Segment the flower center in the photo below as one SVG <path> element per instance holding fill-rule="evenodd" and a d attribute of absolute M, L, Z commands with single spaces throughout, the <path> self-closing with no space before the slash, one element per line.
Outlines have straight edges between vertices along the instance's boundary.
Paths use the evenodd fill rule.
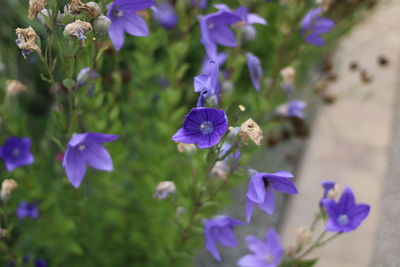
<path fill-rule="evenodd" d="M 12 153 L 13 157 L 18 157 L 20 154 L 20 150 L 16 148 L 12 150 Z"/>
<path fill-rule="evenodd" d="M 214 28 L 215 26 L 215 24 L 214 23 L 210 23 L 209 22 L 208 27 L 210 30 Z"/>
<path fill-rule="evenodd" d="M 115 17 L 118 17 L 119 18 L 123 16 L 123 12 L 120 10 L 115 6 L 114 7 L 112 11 L 112 15 Z"/>
<path fill-rule="evenodd" d="M 338 223 L 343 226 L 348 224 L 349 223 L 349 219 L 347 215 L 345 214 L 341 214 L 338 218 Z"/>
<path fill-rule="evenodd" d="M 200 128 L 203 134 L 210 134 L 213 130 L 213 123 L 209 121 L 206 121 L 201 124 Z"/>
<path fill-rule="evenodd" d="M 78 147 L 78 151 L 82 152 L 83 151 L 86 149 L 86 145 L 84 144 L 80 144 Z"/>
<path fill-rule="evenodd" d="M 272 264 L 274 261 L 275 260 L 273 255 L 269 254 L 266 254 L 264 257 L 264 259 L 265 263 L 270 264 Z"/>

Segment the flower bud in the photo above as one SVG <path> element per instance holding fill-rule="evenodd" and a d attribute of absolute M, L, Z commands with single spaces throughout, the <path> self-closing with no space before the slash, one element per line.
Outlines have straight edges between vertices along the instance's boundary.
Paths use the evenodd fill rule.
<path fill-rule="evenodd" d="M 103 15 L 101 15 L 94 20 L 93 25 L 94 29 L 97 34 L 104 35 L 108 33 L 108 30 L 111 24 L 111 20 L 107 17 Z"/>
<path fill-rule="evenodd" d="M 4 179 L 2 183 L 0 196 L 3 201 L 7 201 L 10 195 L 13 190 L 17 189 L 18 185 L 16 181 L 12 179 Z"/>
<path fill-rule="evenodd" d="M 249 139 L 253 141 L 256 145 L 260 146 L 261 145 L 261 141 L 263 138 L 263 134 L 261 129 L 258 124 L 251 119 L 248 119 L 247 121 L 243 123 L 240 127 L 240 135 L 243 142 L 245 142 Z"/>
<path fill-rule="evenodd" d="M 84 43 L 87 37 L 86 35 L 87 33 L 92 31 L 93 29 L 90 23 L 86 22 L 87 21 L 76 20 L 76 21 L 65 26 L 64 33 L 65 34 L 67 35 L 76 37 L 82 44 L 83 47 L 84 45 Z"/>
<path fill-rule="evenodd" d="M 196 146 L 193 144 L 178 143 L 177 146 L 177 148 L 180 153 L 185 153 L 183 152 L 190 153 L 191 153 L 195 151 L 196 150 Z"/>
<path fill-rule="evenodd" d="M 224 180 L 228 178 L 229 167 L 226 161 L 222 160 L 221 161 L 217 161 L 211 171 L 211 175 L 216 178 L 220 178 L 220 179 Z"/>
<path fill-rule="evenodd" d="M 289 66 L 290 67 L 286 67 L 280 71 L 280 73 L 283 79 L 283 82 L 285 85 L 292 86 L 294 85 L 294 83 L 296 76 L 296 72 L 294 68 Z"/>
<path fill-rule="evenodd" d="M 242 40 L 245 42 L 251 41 L 255 39 L 257 37 L 257 33 L 255 28 L 251 25 L 244 25 L 246 26 L 242 27 Z"/>
<path fill-rule="evenodd" d="M 296 229 L 297 242 L 297 246 L 301 246 L 300 247 L 307 245 L 311 243 L 313 238 L 312 235 L 311 231 L 308 228 L 304 227 L 300 227 Z"/>
<path fill-rule="evenodd" d="M 6 95 L 9 96 L 14 96 L 18 94 L 27 90 L 27 86 L 25 85 L 21 82 L 17 80 L 6 80 Z"/>
<path fill-rule="evenodd" d="M 176 191 L 176 187 L 174 183 L 170 181 L 163 181 L 158 184 L 156 188 L 156 193 L 155 191 L 154 197 L 159 200 L 162 200 L 166 198 L 171 194 L 174 194 Z"/>
<path fill-rule="evenodd" d="M 99 5 L 95 2 L 87 2 L 86 5 L 88 7 L 93 10 L 94 10 L 99 14 L 103 13 L 102 12 L 102 11 Z"/>

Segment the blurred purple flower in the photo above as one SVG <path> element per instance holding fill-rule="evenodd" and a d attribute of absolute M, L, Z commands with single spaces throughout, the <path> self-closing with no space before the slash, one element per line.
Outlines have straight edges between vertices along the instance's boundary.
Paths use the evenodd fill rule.
<path fill-rule="evenodd" d="M 26 137 L 22 138 L 14 137 L 9 137 L 5 142 L 1 148 L 0 146 L 0 159 L 4 160 L 6 165 L 7 171 L 11 172 L 16 168 L 22 166 L 31 164 L 34 162 L 34 158 L 30 150 L 31 148 L 31 139 Z"/>
<path fill-rule="evenodd" d="M 354 230 L 358 228 L 362 222 L 368 215 L 370 210 L 370 206 L 365 204 L 356 204 L 354 195 L 351 189 L 347 187 L 342 194 L 339 201 L 337 202 L 331 199 L 323 199 L 323 205 L 325 208 L 329 217 L 326 227 L 326 231 L 333 232 L 349 232 Z"/>
<path fill-rule="evenodd" d="M 288 102 L 288 116 L 291 117 L 296 117 L 303 118 L 304 116 L 304 110 L 306 107 L 307 106 L 305 101 L 293 100 Z"/>
<path fill-rule="evenodd" d="M 212 108 L 193 108 L 186 116 L 182 127 L 176 132 L 172 138 L 174 141 L 183 143 L 196 144 L 201 149 L 209 148 L 217 144 L 221 139 L 227 130 L 228 126 L 228 119 L 224 111 L 225 110 L 219 110 Z"/>
<path fill-rule="evenodd" d="M 46 260 L 44 259 L 35 259 L 34 264 L 35 267 L 46 267 L 48 266 Z"/>
<path fill-rule="evenodd" d="M 198 102 L 197 107 L 202 107 L 205 105 L 204 100 L 214 95 L 219 99 L 219 93 L 217 90 L 217 86 L 219 79 L 219 67 L 217 63 L 213 61 L 209 61 L 207 65 L 209 67 L 203 67 L 206 71 L 205 73 L 195 76 L 194 81 L 194 91 L 200 94 Z"/>
<path fill-rule="evenodd" d="M 18 218 L 23 219 L 27 217 L 33 219 L 37 219 L 39 216 L 39 210 L 36 204 L 22 201 L 23 202 L 20 202 L 17 208 L 16 214 Z"/>
<path fill-rule="evenodd" d="M 173 5 L 172 5 L 168 2 L 163 2 L 156 6 L 158 7 L 154 6 L 150 9 L 152 9 L 154 13 L 154 17 L 160 25 L 168 29 L 171 29 L 175 27 L 179 21 L 179 18 L 175 10 Z"/>
<path fill-rule="evenodd" d="M 208 73 L 212 71 L 213 65 L 209 63 L 212 61 L 213 61 L 217 63 L 218 67 L 220 67 L 224 64 L 228 57 L 226 53 L 222 52 L 223 53 L 218 53 L 215 59 L 216 60 L 212 60 L 206 56 L 204 56 L 201 69 L 200 74 Z"/>
<path fill-rule="evenodd" d="M 259 58 L 254 55 L 251 53 L 246 53 L 247 59 L 247 63 L 249 70 L 252 82 L 253 85 L 257 92 L 258 91 L 260 90 L 260 80 L 262 77 L 262 69 Z"/>
<path fill-rule="evenodd" d="M 281 262 L 283 258 L 284 249 L 281 244 L 280 238 L 276 231 L 272 228 L 270 228 L 267 233 L 265 238 L 262 240 L 255 236 L 247 236 L 246 240 L 248 244 L 248 248 L 252 254 L 245 255 L 244 257 L 240 258 L 237 264 L 241 267 L 277 267 Z"/>
<path fill-rule="evenodd" d="M 116 0 L 108 6 L 107 16 L 112 22 L 108 30 L 110 38 L 116 50 L 120 50 L 124 42 L 124 34 L 126 31 L 129 35 L 138 36 L 147 36 L 149 32 L 147 25 L 145 21 L 140 15 L 136 14 L 136 12 L 150 7 L 156 4 L 156 1 L 152 0 Z"/>
<path fill-rule="evenodd" d="M 217 54 L 217 44 L 230 47 L 234 47 L 238 45 L 237 44 L 235 36 L 229 26 L 234 23 L 240 21 L 240 17 L 233 13 L 228 11 L 220 11 L 215 13 L 209 14 L 203 17 L 200 22 L 200 27 L 202 36 L 201 41 L 206 51 L 207 55 L 210 59 L 215 61 Z"/>
<path fill-rule="evenodd" d="M 212 255 L 216 260 L 220 261 L 221 257 L 216 245 L 219 243 L 224 246 L 231 247 L 237 247 L 238 243 L 233 231 L 233 227 L 244 225 L 244 223 L 240 221 L 227 216 L 218 216 L 204 221 L 204 227 L 205 247 Z"/>
<path fill-rule="evenodd" d="M 334 188 L 336 183 L 333 181 L 321 181 L 321 186 L 323 187 L 324 191 L 323 195 L 319 203 L 319 204 L 322 208 L 323 204 L 322 201 L 328 197 L 328 194 L 330 190 Z"/>
<path fill-rule="evenodd" d="M 84 133 L 82 134 L 74 134 L 68 145 L 62 164 L 66 171 L 67 176 L 71 183 L 75 188 L 79 187 L 86 172 L 87 165 L 99 170 L 112 171 L 113 167 L 112 159 L 109 153 L 102 145 L 102 143 L 116 141 L 119 137 L 118 135 L 112 135 L 97 133 Z"/>
<path fill-rule="evenodd" d="M 260 209 L 272 215 L 274 211 L 275 201 L 274 191 L 276 191 L 288 194 L 297 194 L 298 192 L 294 184 L 290 179 L 294 177 L 291 173 L 284 171 L 279 171 L 275 173 L 256 173 L 252 175 L 249 182 L 248 189 L 246 196 L 246 204 L 245 213 L 247 222 L 250 222 L 253 213 L 254 205 L 257 204 Z"/>
<path fill-rule="evenodd" d="M 88 81 L 93 81 L 100 77 L 100 76 L 93 68 L 90 75 L 90 67 L 86 67 L 81 69 L 77 76 L 77 87 L 82 87 L 86 85 Z M 95 84 L 93 84 L 86 90 L 88 90 L 88 94 L 91 98 L 93 90 L 95 88 Z"/>
<path fill-rule="evenodd" d="M 327 18 L 323 18 L 319 16 L 322 11 L 321 7 L 320 8 L 312 9 L 305 15 L 301 22 L 301 33 L 306 42 L 316 46 L 324 46 L 324 41 L 320 35 L 328 32 L 334 27 L 335 23 L 333 20 Z"/>

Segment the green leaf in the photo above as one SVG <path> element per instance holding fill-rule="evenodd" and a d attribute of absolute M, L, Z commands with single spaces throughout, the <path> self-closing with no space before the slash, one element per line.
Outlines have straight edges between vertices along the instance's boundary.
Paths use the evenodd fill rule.
<path fill-rule="evenodd" d="M 297 265 L 294 266 L 298 267 L 311 267 L 315 265 L 318 260 L 318 258 L 313 259 L 305 260 L 297 262 Z"/>

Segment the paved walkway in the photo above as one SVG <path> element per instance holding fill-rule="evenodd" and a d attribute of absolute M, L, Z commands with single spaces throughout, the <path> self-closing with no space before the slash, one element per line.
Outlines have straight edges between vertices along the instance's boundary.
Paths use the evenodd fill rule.
<path fill-rule="evenodd" d="M 383 215 L 382 209 L 386 202 L 382 201 L 385 179 L 388 173 L 389 149 L 394 128 L 396 100 L 400 77 L 400 0 L 384 1 L 364 22 L 354 28 L 350 34 L 343 40 L 334 59 L 338 80 L 328 88 L 339 97 L 335 105 L 324 107 L 319 113 L 313 126 L 311 139 L 304 155 L 296 183 L 301 194 L 291 198 L 281 232 L 285 246 L 295 243 L 294 233 L 296 227 L 310 225 L 317 204 L 323 191 L 318 183 L 322 180 L 333 179 L 344 187 L 351 186 L 358 202 L 370 204 L 372 208 L 370 215 L 360 228 L 335 240 L 311 256 L 322 256 L 316 267 L 357 267 L 400 266 L 400 250 L 392 251 L 392 256 L 397 260 L 382 260 L 389 257 L 381 253 L 389 253 L 380 246 L 386 242 L 379 232 L 381 223 L 385 223 L 385 234 L 389 238 L 392 230 L 399 233 L 399 217 L 391 218 L 392 222 L 388 224 L 378 219 Z M 373 78 L 369 84 L 360 80 L 360 70 L 351 71 L 349 67 L 355 61 L 359 69 L 365 70 Z M 378 63 L 379 56 L 386 56 L 390 63 L 384 67 Z M 400 207 L 400 202 L 394 202 L 398 197 L 392 192 L 391 203 Z M 397 207 L 397 213 L 386 213 L 387 217 L 399 215 L 400 211 Z M 400 174 L 397 183 L 400 188 Z M 392 241 L 399 243 L 397 238 Z M 386 210 L 391 207 L 384 206 Z M 395 150 L 400 153 L 400 149 Z"/>

